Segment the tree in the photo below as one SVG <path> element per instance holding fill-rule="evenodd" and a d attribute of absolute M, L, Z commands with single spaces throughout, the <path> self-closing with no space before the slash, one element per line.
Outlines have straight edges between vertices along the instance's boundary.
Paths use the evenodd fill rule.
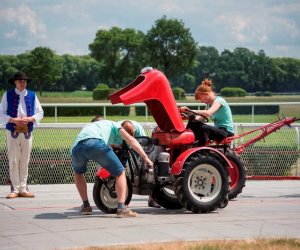
<path fill-rule="evenodd" d="M 149 55 L 149 59 L 150 65 L 163 71 L 168 78 L 173 78 L 180 75 L 191 67 L 192 67 L 193 63 L 196 53 L 196 43 L 192 37 L 189 29 L 185 28 L 183 22 L 175 19 L 169 19 L 165 16 L 161 17 L 163 18 L 157 20 L 154 26 L 150 29 L 146 35 L 145 44 L 145 50 Z"/>
<path fill-rule="evenodd" d="M 209 78 L 215 80 L 216 76 L 218 72 L 218 65 L 220 58 L 220 57 L 219 53 L 217 49 L 213 47 L 208 47 L 202 46 L 197 48 L 196 61 L 196 66 L 193 67 L 193 74 L 195 77 L 197 85 L 199 85 L 205 78 Z M 195 85 L 194 88 L 193 93 L 196 87 Z"/>
<path fill-rule="evenodd" d="M 112 87 L 118 87 L 124 84 L 124 82 L 136 76 L 137 72 L 141 66 L 142 61 L 140 56 L 142 53 L 141 49 L 143 44 L 144 35 L 141 31 L 137 31 L 133 29 L 125 29 L 123 30 L 117 27 L 113 27 L 109 30 L 100 30 L 96 33 L 96 37 L 94 40 L 94 42 L 89 45 L 91 52 L 91 56 L 101 63 L 102 67 L 101 74 L 100 72 L 102 82 L 106 82 Z"/>
<path fill-rule="evenodd" d="M 54 85 L 56 80 L 60 79 L 61 77 L 62 65 L 62 61 L 60 57 L 56 55 L 52 50 L 46 47 L 37 47 L 29 53 L 29 63 L 26 69 L 29 75 L 33 78 L 33 85 L 39 89 L 40 96 L 42 96 L 42 90 L 44 86 L 49 85 Z"/>

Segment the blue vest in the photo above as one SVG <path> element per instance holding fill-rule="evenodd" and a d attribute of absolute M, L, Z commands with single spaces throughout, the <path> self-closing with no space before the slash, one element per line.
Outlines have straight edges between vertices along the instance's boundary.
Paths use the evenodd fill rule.
<path fill-rule="evenodd" d="M 18 94 L 17 95 L 14 89 L 7 92 L 7 104 L 8 102 L 7 115 L 8 115 L 14 118 L 18 117 L 17 116 L 20 97 Z M 25 102 L 27 116 L 29 117 L 33 115 L 34 115 L 35 105 L 35 93 L 32 91 L 28 91 L 27 89 L 27 94 L 24 98 Z M 12 123 L 7 123 L 6 128 L 7 129 L 11 131 L 15 131 L 16 124 Z M 33 123 L 29 122 L 27 126 L 28 126 L 28 130 L 30 133 L 33 129 Z"/>

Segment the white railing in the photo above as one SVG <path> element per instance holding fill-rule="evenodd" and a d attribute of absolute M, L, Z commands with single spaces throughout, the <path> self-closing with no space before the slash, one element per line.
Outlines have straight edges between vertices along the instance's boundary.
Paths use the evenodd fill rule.
<path fill-rule="evenodd" d="M 105 119 L 107 115 L 106 108 L 106 107 L 117 106 L 125 106 L 122 104 L 100 103 L 44 103 L 43 102 L 42 107 L 53 107 L 55 110 L 55 123 L 57 123 L 58 111 L 58 107 L 102 107 L 103 109 L 103 115 Z M 263 106 L 280 105 L 284 105 L 282 106 L 289 105 L 299 105 L 299 111 L 300 109 L 300 102 L 257 102 L 255 103 L 229 103 L 230 106 L 251 106 L 251 122 L 254 123 L 255 107 L 265 105 Z M 205 106 L 205 104 L 201 103 L 178 103 L 178 106 L 195 106 L 199 109 Z M 147 122 L 148 120 L 148 111 L 147 106 L 143 103 L 136 103 L 129 106 L 140 107 L 145 107 L 145 118 Z"/>

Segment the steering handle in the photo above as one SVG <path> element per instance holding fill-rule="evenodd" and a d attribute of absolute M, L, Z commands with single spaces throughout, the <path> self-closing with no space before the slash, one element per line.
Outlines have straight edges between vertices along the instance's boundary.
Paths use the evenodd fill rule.
<path fill-rule="evenodd" d="M 203 115 L 193 111 L 193 110 L 188 109 L 184 112 L 181 113 L 184 114 L 188 116 L 189 117 L 192 113 L 192 115 L 196 115 L 201 116 L 204 120 L 205 123 L 209 122 L 209 121 L 208 117 L 207 117 Z"/>

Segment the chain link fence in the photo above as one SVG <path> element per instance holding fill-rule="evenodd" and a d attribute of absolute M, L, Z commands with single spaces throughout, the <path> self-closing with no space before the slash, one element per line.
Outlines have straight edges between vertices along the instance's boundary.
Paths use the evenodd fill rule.
<path fill-rule="evenodd" d="M 33 145 L 29 167 L 29 171 L 28 184 L 50 184 L 73 183 L 73 176 L 71 166 L 70 148 L 80 130 L 86 124 L 41 124 L 40 127 L 34 129 L 33 134 Z M 291 177 L 300 176 L 300 160 L 299 137 L 299 131 L 300 123 L 289 127 L 284 127 L 268 136 L 262 140 L 247 148 L 241 155 L 247 169 L 247 176 L 276 176 Z M 0 185 L 5 185 L 9 179 L 9 170 L 6 143 L 6 131 L 2 126 L 0 129 Z M 85 175 L 87 182 L 94 182 L 96 170 L 98 166 L 95 162 L 89 162 L 88 171 Z M 257 128 L 263 124 L 235 124 L 237 133 L 245 132 Z M 141 123 L 149 137 L 152 130 L 156 127 L 156 123 Z M 239 145 L 252 138 L 258 135 L 258 131 L 235 142 L 235 145 Z"/>

